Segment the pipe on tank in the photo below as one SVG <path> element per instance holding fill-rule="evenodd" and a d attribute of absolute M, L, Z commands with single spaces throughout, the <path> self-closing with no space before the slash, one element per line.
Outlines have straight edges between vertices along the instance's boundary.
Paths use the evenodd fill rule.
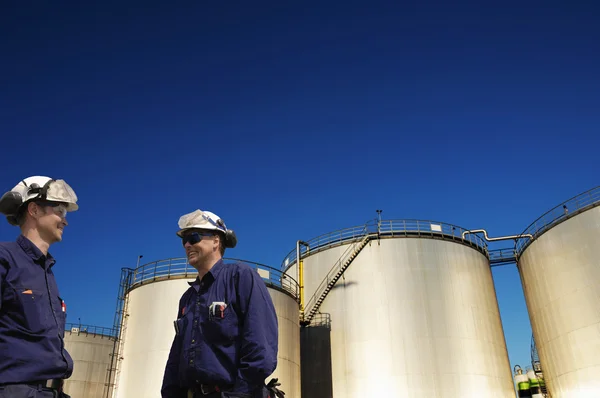
<path fill-rule="evenodd" d="M 493 238 L 489 238 L 487 235 L 487 231 L 484 229 L 478 229 L 474 230 L 464 231 L 462 234 L 462 239 L 465 239 L 465 235 L 471 233 L 478 233 L 482 232 L 484 236 L 484 238 L 488 241 L 495 241 L 513 239 L 517 239 L 525 237 L 529 237 L 532 241 L 534 239 L 532 234 L 528 234 L 516 235 L 508 236 Z"/>
<path fill-rule="evenodd" d="M 310 248 L 308 243 L 298 239 L 296 247 L 296 257 L 298 268 L 297 266 L 298 272 L 298 277 L 300 301 L 300 319 L 304 322 L 304 277 L 303 262 L 301 259 L 301 255 L 300 246 L 303 245 L 307 247 L 307 253 Z"/>

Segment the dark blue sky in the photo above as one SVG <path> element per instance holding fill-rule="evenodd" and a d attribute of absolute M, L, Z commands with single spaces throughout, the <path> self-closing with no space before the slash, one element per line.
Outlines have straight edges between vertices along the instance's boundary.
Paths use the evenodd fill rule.
<path fill-rule="evenodd" d="M 4 192 L 30 174 L 65 178 L 79 194 L 81 211 L 70 215 L 63 242 L 53 247 L 60 286 L 69 308 L 68 321 L 112 327 L 120 267 L 133 267 L 139 254 L 149 261 L 184 255 L 175 233 L 179 216 L 198 208 L 214 211 L 237 233 L 240 244 L 226 255 L 278 266 L 296 241 L 372 220 L 380 208 L 384 219 L 410 218 L 439 220 L 469 228 L 486 228 L 492 236 L 519 233 L 538 216 L 568 198 L 598 185 L 600 108 L 600 48 L 599 7 L 591 2 L 501 2 L 496 7 L 474 1 L 457 5 L 446 2 L 302 2 L 302 6 L 270 2 L 203 1 L 173 2 L 33 2 L 6 0 L 0 6 L 0 121 L 1 149 L 0 186 Z M 531 332 L 518 276 L 514 265 L 493 270 L 512 365 L 528 363 Z M 19 231 L 5 223 L 0 229 L 0 240 L 13 239 Z"/>

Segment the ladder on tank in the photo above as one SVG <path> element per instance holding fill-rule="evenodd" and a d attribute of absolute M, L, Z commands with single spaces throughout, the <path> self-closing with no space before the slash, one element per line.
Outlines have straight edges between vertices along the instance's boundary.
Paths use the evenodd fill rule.
<path fill-rule="evenodd" d="M 531 344 L 531 360 L 532 368 L 537 378 L 540 382 L 540 392 L 544 398 L 552 398 L 551 395 L 547 389 L 543 375 L 543 371 L 538 353 L 534 335 L 532 333 Z"/>
<path fill-rule="evenodd" d="M 306 307 L 307 309 L 304 323 L 309 324 L 318 311 L 321 305 L 331 290 L 343 274 L 360 252 L 367 244 L 370 240 L 371 236 L 367 234 L 361 240 L 350 245 L 333 266 L 319 286 L 317 288 L 315 293 L 307 303 Z"/>
<path fill-rule="evenodd" d="M 123 268 L 122 270 L 118 296 L 117 301 L 117 309 L 115 315 L 115 321 L 114 328 L 116 332 L 115 343 L 111 357 L 111 361 L 110 368 L 108 369 L 105 398 L 111 398 L 116 397 L 116 391 L 121 368 L 119 365 L 122 360 L 121 355 L 123 351 L 123 344 L 127 325 L 129 293 L 128 292 L 131 285 L 134 270 L 127 268 Z"/>

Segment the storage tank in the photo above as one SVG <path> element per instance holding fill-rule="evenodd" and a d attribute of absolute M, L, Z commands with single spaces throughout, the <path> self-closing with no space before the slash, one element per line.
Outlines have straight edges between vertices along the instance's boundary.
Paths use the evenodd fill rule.
<path fill-rule="evenodd" d="M 533 240 L 520 239 L 517 244 L 517 262 L 536 345 L 547 389 L 553 398 L 582 397 L 600 397 L 600 206 L 600 186 L 573 198 L 549 211 L 529 226 L 524 233 L 533 235 Z"/>
<path fill-rule="evenodd" d="M 73 397 L 84 398 L 105 398 L 108 381 L 107 377 L 115 340 L 115 330 L 110 328 L 76 324 L 66 324 L 64 340 L 65 347 L 74 361 L 74 369 L 71 377 L 65 381 L 64 388 L 65 392 Z"/>
<path fill-rule="evenodd" d="M 530 398 L 532 397 L 530 389 L 530 381 L 528 377 L 527 373 L 523 373 L 523 371 L 519 365 L 516 365 L 514 369 L 514 380 L 517 387 L 518 393 L 518 398 Z"/>
<path fill-rule="evenodd" d="M 475 235 L 469 234 L 462 238 L 463 228 L 443 223 L 411 220 L 388 220 L 333 232 L 302 243 L 301 253 L 304 281 L 305 319 L 310 319 L 321 300 L 319 312 L 329 315 L 330 325 L 332 386 L 334 398 L 358 398 L 380 396 L 415 398 L 480 398 L 484 397 L 499 398 L 516 397 L 485 241 Z M 296 252 L 291 250 L 282 265 L 290 275 L 297 275 Z"/>
<path fill-rule="evenodd" d="M 126 281 L 123 297 L 123 317 L 118 351 L 120 360 L 116 368 L 114 396 L 120 398 L 159 398 L 166 363 L 175 333 L 173 323 L 177 315 L 179 299 L 197 275 L 197 271 L 187 263 L 187 258 L 174 258 L 150 263 L 141 266 L 121 279 Z M 279 342 L 278 365 L 275 371 L 266 381 L 274 377 L 279 379 L 281 389 L 291 398 L 300 398 L 300 361 L 299 310 L 297 298 L 298 286 L 295 280 L 279 270 L 258 263 L 243 261 L 256 269 L 266 283 L 277 313 L 279 328 Z M 235 261 L 226 258 L 225 262 Z"/>

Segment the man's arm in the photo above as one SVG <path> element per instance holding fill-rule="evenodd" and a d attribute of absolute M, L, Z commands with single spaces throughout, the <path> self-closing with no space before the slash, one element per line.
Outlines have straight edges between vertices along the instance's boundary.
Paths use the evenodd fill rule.
<path fill-rule="evenodd" d="M 233 389 L 235 392 L 250 393 L 264 385 L 264 380 L 273 373 L 277 365 L 278 341 L 278 322 L 274 306 L 264 281 L 256 271 L 249 267 L 244 267 L 239 271 L 238 289 L 237 294 L 240 313 L 241 337 L 240 351 L 236 382 Z"/>
<path fill-rule="evenodd" d="M 187 398 L 187 391 L 179 386 L 179 357 L 181 354 L 181 336 L 176 333 L 173 340 L 166 365 L 161 390 L 161 398 Z M 179 309 L 177 317 L 179 318 L 181 312 Z"/>
<path fill-rule="evenodd" d="M 3 247 L 0 247 L 0 310 L 2 307 L 3 290 L 4 280 L 5 280 L 8 266 L 8 258 L 5 252 Z"/>

